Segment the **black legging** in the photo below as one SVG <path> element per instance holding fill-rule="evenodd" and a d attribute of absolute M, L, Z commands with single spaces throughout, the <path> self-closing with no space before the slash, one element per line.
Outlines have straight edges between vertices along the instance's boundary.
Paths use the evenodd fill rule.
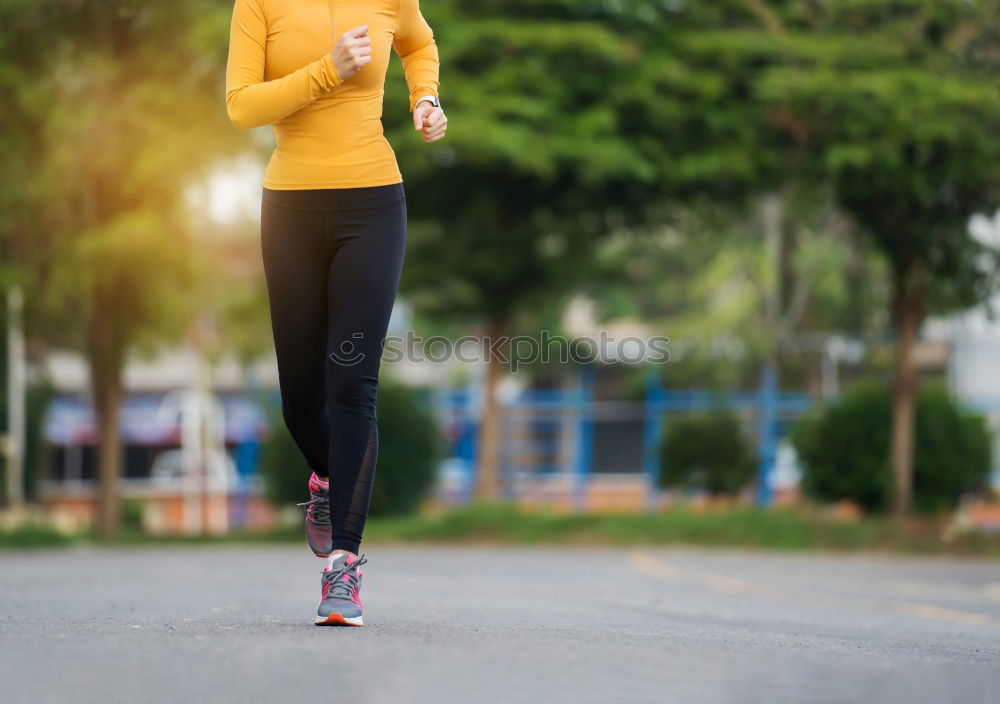
<path fill-rule="evenodd" d="M 388 324 L 403 264 L 406 226 L 406 200 L 402 183 L 385 186 L 310 190 L 263 190 L 261 224 L 262 248 L 277 359 L 283 414 L 288 429 L 312 469 L 320 476 L 329 476 L 333 548 L 358 552 L 370 501 L 378 447 L 376 407 L 379 368 Z"/>

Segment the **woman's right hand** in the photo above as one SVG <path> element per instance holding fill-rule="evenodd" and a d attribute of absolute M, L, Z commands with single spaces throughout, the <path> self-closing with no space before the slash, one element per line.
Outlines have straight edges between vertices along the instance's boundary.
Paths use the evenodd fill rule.
<path fill-rule="evenodd" d="M 356 73 L 365 65 L 371 62 L 371 44 L 368 35 L 368 25 L 362 25 L 351 29 L 342 35 L 334 47 L 331 53 L 332 60 L 339 75 L 345 81 Z"/>

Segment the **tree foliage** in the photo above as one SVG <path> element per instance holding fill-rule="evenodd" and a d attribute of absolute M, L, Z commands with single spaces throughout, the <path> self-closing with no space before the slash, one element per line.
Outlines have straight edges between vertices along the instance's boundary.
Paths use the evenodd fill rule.
<path fill-rule="evenodd" d="M 224 4 L 214 0 L 183 0 L 164 5 L 121 0 L 93 2 L 5 2 L 0 17 L 0 81 L 8 119 L 0 146 L 5 157 L 0 173 L 10 187 L 4 197 L 17 203 L 0 224 L 0 232 L 14 275 L 29 284 L 29 333 L 49 342 L 86 350 L 100 431 L 100 531 L 109 536 L 117 530 L 119 509 L 116 486 L 120 472 L 118 417 L 125 357 L 135 345 L 182 332 L 190 309 L 194 259 L 184 207 L 183 193 L 230 142 L 220 138 L 226 118 L 219 99 Z"/>
<path fill-rule="evenodd" d="M 182 195 L 194 179 L 204 174 L 223 146 L 236 146 L 236 140 L 225 140 L 224 110 L 219 107 L 220 15 L 226 3 L 192 0 L 162 6 L 119 0 L 101 3 L 53 2 L 16 3 L 3 25 L 7 48 L 2 61 L 11 82 L 9 113 L 19 129 L 4 129 L 15 150 L 2 168 L 18 203 L 2 228 L 12 263 L 26 273 L 25 280 L 39 289 L 29 298 L 34 308 L 28 320 L 53 342 L 86 345 L 85 321 L 99 301 L 98 289 L 106 289 L 101 315 L 120 318 L 118 326 L 142 335 L 170 333 L 171 314 L 187 289 L 193 256 Z M 167 287 L 163 295 L 155 295 L 156 287 Z"/>
<path fill-rule="evenodd" d="M 849 216 L 858 234 L 885 259 L 890 291 L 887 302 L 896 343 L 891 450 L 897 511 L 907 510 L 912 476 L 914 413 L 918 377 L 913 351 L 921 322 L 929 312 L 944 312 L 980 303 L 997 289 L 1000 253 L 972 239 L 967 232 L 968 219 L 979 210 L 991 213 L 1000 205 L 1000 71 L 1000 5 L 994 0 L 833 0 L 757 2 L 726 0 L 714 3 L 676 3 L 667 21 L 637 27 L 633 34 L 644 51 L 659 53 L 659 60 L 641 64 L 650 71 L 642 83 L 672 98 L 638 100 L 631 113 L 630 133 L 665 165 L 658 175 L 662 197 L 674 202 L 709 197 L 708 207 L 730 209 L 750 219 L 755 201 L 798 183 L 829 186 L 837 206 Z M 780 343 L 782 330 L 773 313 L 762 330 Z M 794 297 L 794 287 L 784 287 L 780 295 L 786 302 Z M 786 277 L 782 266 L 768 276 Z"/>
<path fill-rule="evenodd" d="M 440 0 L 422 6 L 438 38 L 442 63 L 442 97 L 450 119 L 447 139 L 428 147 L 418 140 L 402 111 L 387 108 L 384 120 L 406 176 L 413 225 L 402 289 L 421 312 L 447 319 L 501 318 L 538 309 L 561 296 L 583 276 L 595 242 L 619 220 L 635 219 L 644 187 L 653 185 L 660 169 L 656 156 L 635 139 L 626 122 L 631 103 L 626 87 L 634 85 L 638 68 L 655 57 L 643 55 L 617 33 L 597 4 L 542 1 L 514 3 L 468 3 Z"/>

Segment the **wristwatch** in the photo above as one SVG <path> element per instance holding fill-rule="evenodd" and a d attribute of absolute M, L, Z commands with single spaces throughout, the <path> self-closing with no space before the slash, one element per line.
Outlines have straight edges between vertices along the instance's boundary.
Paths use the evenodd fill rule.
<path fill-rule="evenodd" d="M 428 95 L 420 98 L 415 104 L 415 108 L 421 102 L 430 102 L 433 107 L 440 107 L 440 99 L 436 96 L 432 96 Z"/>

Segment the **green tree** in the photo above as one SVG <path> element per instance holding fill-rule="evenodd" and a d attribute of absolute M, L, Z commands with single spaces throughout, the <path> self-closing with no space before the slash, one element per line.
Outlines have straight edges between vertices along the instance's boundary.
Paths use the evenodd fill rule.
<path fill-rule="evenodd" d="M 565 299 L 584 275 L 595 244 L 617 221 L 636 218 L 642 187 L 656 180 L 656 160 L 626 130 L 628 106 L 623 88 L 647 58 L 605 21 L 607 14 L 597 3 L 578 4 L 556 0 L 464 2 L 440 0 L 423 8 L 439 42 L 442 65 L 442 96 L 450 121 L 447 139 L 428 147 L 415 135 L 403 109 L 402 96 L 388 99 L 384 119 L 406 175 L 411 218 L 407 268 L 400 288 L 420 315 L 454 323 L 481 323 L 484 334 L 493 342 L 534 327 L 540 315 Z M 499 435 L 496 389 L 505 367 L 502 360 L 491 354 L 488 364 L 477 468 L 477 496 L 494 498 L 498 490 L 497 456 Z"/>
<path fill-rule="evenodd" d="M 676 97 L 664 103 L 637 99 L 630 126 L 635 138 L 663 159 L 662 181 L 667 196 L 684 199 L 697 192 L 739 207 L 766 202 L 790 183 L 830 184 L 837 202 L 870 244 L 885 257 L 891 281 L 891 321 L 896 341 L 891 454 L 896 512 L 903 513 L 909 508 L 913 458 L 913 418 L 918 380 L 912 352 L 920 324 L 928 312 L 943 312 L 977 303 L 996 288 L 996 255 L 972 240 L 966 232 L 968 218 L 977 211 L 996 208 L 1000 167 L 1000 74 L 997 70 L 1000 14 L 996 0 L 854 0 L 850 2 L 725 0 L 716 3 L 678 4 L 674 19 L 647 31 L 658 38 L 662 60 L 653 64 L 647 85 Z M 780 227 L 772 226 L 764 234 L 782 250 Z M 776 298 L 790 301 L 794 288 L 778 286 Z M 771 278 L 784 278 L 784 266 L 771 267 Z M 771 321 L 781 305 L 768 301 Z M 659 120 L 648 119 L 657 107 Z"/>
<path fill-rule="evenodd" d="M 918 380 L 913 351 L 920 325 L 929 312 L 943 312 L 981 302 L 996 288 L 997 278 L 996 253 L 985 249 L 967 235 L 967 221 L 977 210 L 997 208 L 1000 179 L 1000 78 L 997 55 L 1000 5 L 991 1 L 967 2 L 963 0 L 888 2 L 831 3 L 805 17 L 793 15 L 795 3 L 789 4 L 789 44 L 784 65 L 775 67 L 760 81 L 760 97 L 778 114 L 787 115 L 784 133 L 815 149 L 836 190 L 838 200 L 888 262 L 892 286 L 891 316 L 896 340 L 890 455 L 894 480 L 893 505 L 898 515 L 910 510 L 913 480 L 914 421 Z M 794 48 L 819 35 L 808 50 Z"/>
<path fill-rule="evenodd" d="M 15 134 L 2 145 L 13 158 L 3 167 L 5 178 L 23 176 L 15 185 L 20 207 L 16 215 L 3 223 L 3 237 L 15 266 L 33 287 L 31 325 L 47 341 L 77 346 L 87 353 L 99 430 L 99 533 L 109 537 L 117 531 L 121 512 L 117 486 L 121 470 L 119 423 L 123 367 L 129 350 L 182 332 L 192 300 L 187 295 L 195 272 L 183 197 L 184 191 L 226 146 L 225 114 L 219 94 L 227 6 L 220 1 L 186 0 L 163 6 L 116 0 L 102 3 L 18 2 L 6 7 L 0 46 L 4 78 L 13 86 L 8 98 Z M 11 145 L 26 135 L 31 149 Z"/>

